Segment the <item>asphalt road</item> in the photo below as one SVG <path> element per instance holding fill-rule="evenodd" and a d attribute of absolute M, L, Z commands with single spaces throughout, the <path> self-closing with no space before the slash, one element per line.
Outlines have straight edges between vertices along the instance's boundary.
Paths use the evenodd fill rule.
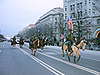
<path fill-rule="evenodd" d="M 73 58 L 75 57 L 70 56 L 71 60 L 71 62 L 69 62 L 66 53 L 65 56 L 65 60 L 61 59 L 63 58 L 62 51 L 60 47 L 50 46 L 45 46 L 45 47 L 41 53 L 39 48 L 37 51 L 36 56 L 31 55 L 31 53 L 28 47 L 28 44 L 26 44 L 22 47 L 24 48 L 20 48 L 18 44 L 16 47 L 17 48 L 13 48 L 10 44 L 9 42 L 2 42 L 4 43 L 0 43 L 0 75 L 100 75 L 100 51 L 92 51 L 88 50 L 82 51 L 81 49 L 80 53 L 81 51 L 81 57 L 80 61 L 75 64 L 73 62 Z"/>

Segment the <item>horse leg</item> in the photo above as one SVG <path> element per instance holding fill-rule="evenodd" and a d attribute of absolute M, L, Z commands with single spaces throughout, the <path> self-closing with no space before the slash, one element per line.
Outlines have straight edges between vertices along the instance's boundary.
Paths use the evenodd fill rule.
<path fill-rule="evenodd" d="M 34 50 L 34 57 L 36 54 L 36 50 Z"/>
<path fill-rule="evenodd" d="M 41 45 L 41 53 L 43 49 L 43 48 Z"/>
<path fill-rule="evenodd" d="M 69 58 L 70 52 L 68 52 L 68 58 L 70 62 L 70 56 Z"/>
<path fill-rule="evenodd" d="M 34 57 L 36 54 L 37 46 L 36 49 L 34 51 Z"/>
<path fill-rule="evenodd" d="M 72 56 L 74 55 L 72 53 L 74 52 L 72 51 L 71 50 L 70 55 L 72 54 Z"/>
<path fill-rule="evenodd" d="M 31 48 L 31 53 L 33 56 L 33 48 Z"/>
<path fill-rule="evenodd" d="M 81 56 L 79 50 L 77 53 L 79 57 L 76 62 L 78 62 L 79 61 Z"/>
<path fill-rule="evenodd" d="M 76 53 L 74 51 L 74 63 L 76 63 Z"/>
<path fill-rule="evenodd" d="M 65 49 L 64 51 L 63 49 L 63 61 L 64 59 Z"/>

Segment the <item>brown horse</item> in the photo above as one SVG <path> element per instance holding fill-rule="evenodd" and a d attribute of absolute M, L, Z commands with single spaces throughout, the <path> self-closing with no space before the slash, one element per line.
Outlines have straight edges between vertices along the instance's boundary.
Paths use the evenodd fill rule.
<path fill-rule="evenodd" d="M 16 40 L 15 36 L 14 35 L 12 42 L 11 40 L 11 46 L 12 44 L 14 49 L 15 48 L 17 43 Z"/>
<path fill-rule="evenodd" d="M 46 39 L 44 38 L 40 43 L 41 53 L 43 49 L 46 44 Z"/>
<path fill-rule="evenodd" d="M 30 48 L 31 49 L 31 53 L 33 56 L 33 49 L 34 51 L 34 57 L 36 55 L 36 51 L 39 43 L 39 40 L 37 38 L 33 43 Z"/>
<path fill-rule="evenodd" d="M 72 50 L 73 54 L 74 52 L 74 63 L 76 63 L 76 52 L 78 54 L 79 58 L 77 59 L 77 63 L 78 62 L 81 56 L 80 53 L 80 47 L 82 47 L 83 52 L 85 50 L 86 42 L 88 41 L 82 40 L 76 42 L 71 46 Z M 63 45 L 63 60 L 64 58 L 65 50 L 68 56 L 69 61 L 70 61 L 70 57 L 69 56 L 71 52 L 69 52 L 67 53 L 68 48 L 67 44 L 66 46 L 64 42 Z"/>

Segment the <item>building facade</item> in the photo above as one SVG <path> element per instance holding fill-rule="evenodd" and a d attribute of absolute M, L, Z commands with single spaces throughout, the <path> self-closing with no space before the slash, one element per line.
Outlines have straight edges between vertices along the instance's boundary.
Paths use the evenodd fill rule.
<path fill-rule="evenodd" d="M 74 24 L 73 23 L 74 29 L 74 34 L 78 37 L 80 38 L 80 36 L 84 37 L 88 39 L 99 38 L 100 40 L 100 1 L 98 0 L 63 0 L 64 15 L 64 19 L 67 20 L 63 23 L 67 26 L 66 32 L 68 35 L 69 29 L 67 24 L 68 22 L 68 20 L 70 16 L 71 13 L 72 15 L 72 20 Z"/>
<path fill-rule="evenodd" d="M 63 19 L 64 21 L 63 16 L 64 18 L 63 12 L 64 12 L 62 8 L 58 7 L 56 8 L 55 8 L 49 11 L 43 15 L 39 18 L 35 25 L 36 25 L 36 29 L 39 30 L 40 28 L 40 32 L 38 33 L 40 33 L 45 37 L 49 39 L 55 40 L 54 39 L 55 37 L 57 41 L 59 41 L 61 37 L 62 31 L 61 31 L 63 27 Z"/>

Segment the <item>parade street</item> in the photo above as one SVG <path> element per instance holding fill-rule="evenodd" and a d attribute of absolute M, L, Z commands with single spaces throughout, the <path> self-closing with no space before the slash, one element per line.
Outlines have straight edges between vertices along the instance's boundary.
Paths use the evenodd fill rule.
<path fill-rule="evenodd" d="M 17 46 L 16 44 L 16 48 L 14 48 L 12 47 L 10 42 L 0 42 L 0 75 L 100 75 L 100 51 L 92 50 L 93 51 L 85 49 L 85 51 L 80 50 L 81 58 L 79 62 L 74 63 L 74 57 L 70 55 L 71 62 L 68 61 L 68 58 L 65 52 L 65 60 L 63 60 L 63 55 L 61 47 L 55 46 L 45 46 L 42 52 L 40 52 L 40 49 L 37 50 L 36 55 L 37 56 L 31 55 L 31 52 L 29 48 L 28 44 L 24 44 L 24 45 L 21 49 L 18 44 Z M 78 57 L 79 56 L 75 57 L 78 58 Z"/>

